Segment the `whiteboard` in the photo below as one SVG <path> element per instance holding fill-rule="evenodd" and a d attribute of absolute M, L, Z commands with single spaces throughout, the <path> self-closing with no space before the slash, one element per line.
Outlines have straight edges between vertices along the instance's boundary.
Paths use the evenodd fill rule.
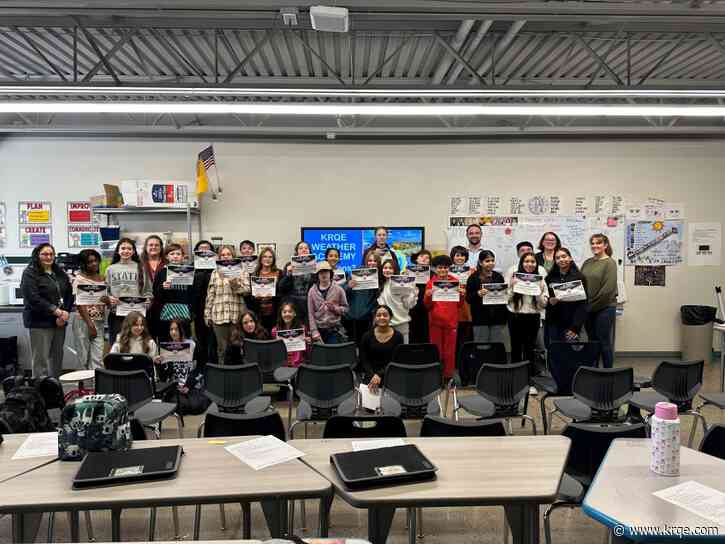
<path fill-rule="evenodd" d="M 555 231 L 561 240 L 562 246 L 570 250 L 575 263 L 580 267 L 591 254 L 588 240 L 592 234 L 603 233 L 609 237 L 618 269 L 619 302 L 623 302 L 627 299 L 624 284 L 625 225 L 622 220 L 616 222 L 608 227 L 607 218 L 592 217 L 587 219 L 564 216 L 550 217 L 518 216 L 518 224 L 505 226 L 482 225 L 482 247 L 492 251 L 496 256 L 496 269 L 503 273 L 511 266 L 517 263 L 516 246 L 519 242 L 528 241 L 532 243 L 537 253 L 538 242 L 546 231 Z M 466 226 L 456 226 L 447 228 L 448 251 L 457 244 L 467 247 Z"/>

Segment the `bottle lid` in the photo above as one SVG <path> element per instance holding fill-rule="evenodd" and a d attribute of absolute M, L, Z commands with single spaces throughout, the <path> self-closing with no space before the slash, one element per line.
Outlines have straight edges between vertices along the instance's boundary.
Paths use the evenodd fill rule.
<path fill-rule="evenodd" d="M 675 404 L 667 402 L 658 402 L 655 407 L 655 416 L 663 420 L 675 420 L 678 416 L 678 412 L 677 407 Z"/>

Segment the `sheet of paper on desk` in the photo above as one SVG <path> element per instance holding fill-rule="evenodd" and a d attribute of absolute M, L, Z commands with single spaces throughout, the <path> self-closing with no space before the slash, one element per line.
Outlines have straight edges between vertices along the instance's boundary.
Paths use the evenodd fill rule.
<path fill-rule="evenodd" d="M 31 434 L 18 449 L 13 456 L 12 460 L 26 459 L 30 458 L 43 457 L 58 457 L 58 434 L 55 432 L 41 433 Z"/>
<path fill-rule="evenodd" d="M 225 447 L 227 451 L 255 470 L 259 470 L 271 466 L 279 464 L 304 456 L 303 452 L 289 445 L 273 436 L 269 435 Z"/>
<path fill-rule="evenodd" d="M 393 438 L 389 439 L 379 439 L 359 441 L 352 441 L 352 448 L 354 452 L 383 448 L 392 447 L 405 445 L 405 442 L 400 438 Z"/>
<path fill-rule="evenodd" d="M 703 518 L 716 523 L 722 527 L 725 527 L 725 493 L 694 481 L 688 481 L 681 484 L 652 493 L 659 498 L 676 505 Z"/>

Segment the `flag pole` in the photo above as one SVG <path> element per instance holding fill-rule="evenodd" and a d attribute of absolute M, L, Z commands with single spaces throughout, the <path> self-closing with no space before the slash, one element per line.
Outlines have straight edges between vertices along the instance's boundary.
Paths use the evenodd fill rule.
<path fill-rule="evenodd" d="M 214 163 L 215 169 L 214 167 L 215 176 L 217 183 L 217 187 L 219 194 L 223 194 L 223 191 L 218 174 L 218 165 L 216 159 L 216 155 L 214 158 Z M 213 151 L 213 144 L 210 144 L 211 149 L 212 147 L 212 153 Z"/>

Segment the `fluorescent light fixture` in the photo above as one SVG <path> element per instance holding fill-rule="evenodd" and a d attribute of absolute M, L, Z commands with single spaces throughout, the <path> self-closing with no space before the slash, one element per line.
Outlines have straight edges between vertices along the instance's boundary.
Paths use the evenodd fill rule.
<path fill-rule="evenodd" d="M 589 89 L 561 89 L 539 90 L 513 89 L 432 89 L 326 88 L 280 88 L 256 87 L 222 88 L 194 87 L 103 87 L 81 86 L 23 86 L 0 86 L 0 95 L 22 96 L 31 95 L 60 96 L 176 96 L 199 97 L 252 97 L 256 96 L 281 97 L 310 97 L 321 96 L 344 97 L 385 97 L 414 98 L 418 97 L 439 98 L 487 98 L 500 97 L 523 98 L 698 98 L 725 98 L 725 90 L 707 89 L 692 90 L 664 89 L 659 90 Z"/>
<path fill-rule="evenodd" d="M 207 114 L 212 115 L 243 114 L 321 116 L 356 115 L 379 116 L 511 116 L 626 117 L 658 116 L 665 117 L 725 117 L 725 105 L 700 106 L 696 105 L 624 105 L 500 104 L 496 103 L 478 104 L 371 104 L 329 103 L 325 104 L 278 102 L 138 102 L 48 102 L 12 101 L 0 103 L 0 113 L 132 114 L 136 113 L 161 114 Z"/>

